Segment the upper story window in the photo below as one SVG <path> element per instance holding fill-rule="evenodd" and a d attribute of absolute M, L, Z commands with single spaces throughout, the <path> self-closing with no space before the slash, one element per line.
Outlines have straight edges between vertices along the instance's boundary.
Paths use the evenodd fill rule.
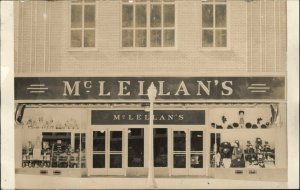
<path fill-rule="evenodd" d="M 227 4 L 226 0 L 202 0 L 202 47 L 223 48 L 223 47 L 227 47 L 227 36 L 228 38 L 227 29 Z"/>
<path fill-rule="evenodd" d="M 95 47 L 95 25 L 96 9 L 95 0 L 72 0 L 71 3 L 71 17 L 70 46 L 73 48 L 80 48 Z"/>
<path fill-rule="evenodd" d="M 122 47 L 127 48 L 134 48 L 157 47 L 175 47 L 175 0 L 122 0 Z"/>

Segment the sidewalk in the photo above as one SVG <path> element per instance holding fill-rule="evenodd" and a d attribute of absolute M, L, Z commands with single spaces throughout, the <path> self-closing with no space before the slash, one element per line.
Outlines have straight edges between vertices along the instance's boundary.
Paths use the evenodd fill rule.
<path fill-rule="evenodd" d="M 99 177 L 77 178 L 68 177 L 52 176 L 26 175 L 22 174 L 16 174 L 16 189 L 84 189 L 148 189 L 147 184 L 147 178 L 143 177 L 139 178 L 123 177 Z M 240 187 L 248 188 L 263 189 L 261 188 L 276 189 L 287 189 L 287 183 L 273 182 L 247 181 L 214 179 L 210 178 L 184 177 L 173 177 L 171 178 L 156 178 L 157 189 L 217 189 L 215 188 L 227 189 L 242 188 Z"/>

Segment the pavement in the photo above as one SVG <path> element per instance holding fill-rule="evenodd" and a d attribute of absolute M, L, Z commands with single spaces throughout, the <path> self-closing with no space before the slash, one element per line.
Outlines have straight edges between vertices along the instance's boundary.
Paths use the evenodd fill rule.
<path fill-rule="evenodd" d="M 154 187 L 150 187 L 148 182 L 147 177 L 120 177 L 110 176 L 102 177 L 104 176 L 82 177 L 72 177 L 52 176 L 34 175 L 16 174 L 15 179 L 15 188 L 18 189 L 152 189 Z M 198 177 L 178 176 L 176 177 L 165 177 L 155 178 L 156 187 L 153 189 L 238 189 L 244 188 L 265 189 L 287 189 L 287 182 L 275 182 L 253 181 L 233 180 L 217 179 L 202 177 Z"/>

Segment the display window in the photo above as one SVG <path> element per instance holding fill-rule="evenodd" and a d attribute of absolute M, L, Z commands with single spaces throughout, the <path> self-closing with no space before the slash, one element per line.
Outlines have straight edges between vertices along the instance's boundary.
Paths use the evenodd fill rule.
<path fill-rule="evenodd" d="M 286 142 L 282 136 L 285 132 L 284 123 L 282 119 L 285 115 L 283 112 L 279 113 L 279 109 L 280 105 L 276 104 L 248 105 L 239 105 L 235 105 L 231 107 L 211 109 L 210 112 L 210 120 L 211 122 L 209 127 L 210 131 L 210 168 L 245 168 L 254 169 L 277 168 L 285 167 L 284 164 L 287 158 L 278 153 L 285 151 L 283 146 Z"/>
<path fill-rule="evenodd" d="M 17 168 L 60 168 L 58 169 L 67 168 L 86 168 L 86 141 L 85 124 L 80 117 L 76 117 L 76 114 L 80 115 L 84 112 L 80 109 L 50 108 L 29 107 L 25 109 L 22 123 L 16 125 L 16 136 L 17 142 L 16 155 L 19 155 L 16 160 L 16 164 Z M 69 110 L 71 114 L 67 114 Z"/>
<path fill-rule="evenodd" d="M 213 103 L 204 105 L 191 105 L 199 109 L 192 108 L 188 110 L 155 110 L 154 114 L 168 115 L 176 113 L 183 114 L 176 120 L 162 121 L 158 119 L 154 120 L 153 132 L 153 163 L 155 176 L 173 176 L 192 175 L 215 176 L 228 172 L 227 178 L 231 178 L 230 170 L 234 171 L 233 175 L 242 173 L 257 174 L 256 169 L 267 171 L 267 169 L 286 169 L 286 156 L 281 153 L 285 151 L 286 144 L 284 136 L 286 131 L 285 124 L 286 119 L 284 111 L 278 112 L 285 109 L 285 105 L 277 104 L 221 104 L 217 106 Z M 16 155 L 20 158 L 16 162 L 17 168 L 32 171 L 35 167 L 41 170 L 54 169 L 52 170 L 79 169 L 81 176 L 85 171 L 88 175 L 107 175 L 146 176 L 148 171 L 149 153 L 149 133 L 147 113 L 142 110 L 99 110 L 83 108 L 52 108 L 34 107 L 30 105 L 25 109 L 22 122 L 16 126 L 16 139 L 22 139 L 17 141 Z M 137 119 L 133 120 L 135 114 L 145 114 L 145 120 Z M 129 114 L 129 116 L 123 118 L 123 114 Z M 175 122 L 185 121 L 179 125 Z M 155 117 L 159 118 L 173 118 L 171 117 Z M 251 123 L 251 129 L 247 126 Z"/>

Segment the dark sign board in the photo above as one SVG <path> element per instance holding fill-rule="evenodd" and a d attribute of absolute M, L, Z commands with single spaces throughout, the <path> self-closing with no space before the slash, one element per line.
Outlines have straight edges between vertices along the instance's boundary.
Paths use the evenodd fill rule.
<path fill-rule="evenodd" d="M 148 100 L 147 90 L 152 82 L 157 89 L 157 100 L 204 100 L 208 99 L 215 100 L 229 100 L 252 99 L 285 99 L 285 77 L 15 77 L 15 99 L 18 100 L 126 100 Z"/>
<path fill-rule="evenodd" d="M 91 116 L 91 124 L 94 125 L 135 125 L 140 124 L 145 125 L 149 124 L 149 120 L 150 118 L 149 113 L 144 110 L 93 110 Z M 159 125 L 205 125 L 205 110 L 154 110 L 154 124 Z"/>

